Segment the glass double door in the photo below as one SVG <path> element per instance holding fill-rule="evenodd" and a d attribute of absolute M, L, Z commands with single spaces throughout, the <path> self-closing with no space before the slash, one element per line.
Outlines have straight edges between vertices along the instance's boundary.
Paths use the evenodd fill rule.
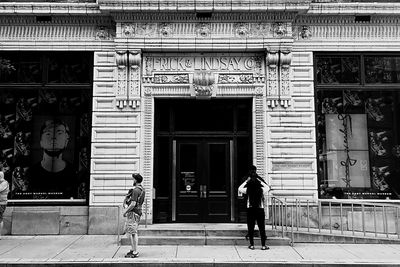
<path fill-rule="evenodd" d="M 232 166 L 233 156 L 232 152 L 233 142 L 228 138 L 181 138 L 173 141 L 174 152 L 173 161 L 174 170 L 173 187 L 176 191 L 173 194 L 173 212 L 175 216 L 175 220 L 179 222 L 229 222 L 234 220 L 233 213 L 233 195 Z"/>

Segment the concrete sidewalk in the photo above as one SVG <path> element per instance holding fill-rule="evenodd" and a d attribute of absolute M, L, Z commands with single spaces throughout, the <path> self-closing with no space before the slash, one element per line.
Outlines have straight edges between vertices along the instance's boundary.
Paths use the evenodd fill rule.
<path fill-rule="evenodd" d="M 294 247 L 286 246 L 272 246 L 268 251 L 261 251 L 258 243 L 255 250 L 250 250 L 245 246 L 185 246 L 181 245 L 167 246 L 140 246 L 140 257 L 133 259 L 123 257 L 131 247 L 117 245 L 117 236 L 96 236 L 92 235 L 70 236 L 3 236 L 0 242 L 0 266 L 16 265 L 21 266 L 33 265 L 38 266 L 127 266 L 133 263 L 137 266 L 255 266 L 365 266 L 400 266 L 400 245 L 386 244 L 323 244 L 297 243 Z"/>

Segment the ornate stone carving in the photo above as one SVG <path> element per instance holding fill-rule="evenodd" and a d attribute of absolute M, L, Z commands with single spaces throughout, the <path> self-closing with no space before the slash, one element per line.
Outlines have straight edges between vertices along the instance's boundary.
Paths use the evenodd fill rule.
<path fill-rule="evenodd" d="M 96 39 L 105 40 L 107 40 L 112 38 L 112 33 L 111 29 L 110 29 L 105 26 L 98 26 L 96 29 Z"/>
<path fill-rule="evenodd" d="M 239 37 L 244 38 L 248 37 L 249 33 L 249 31 L 248 24 L 242 23 L 237 23 L 234 25 L 235 31 L 235 35 Z"/>
<path fill-rule="evenodd" d="M 189 82 L 189 75 L 187 74 L 170 74 L 172 75 L 164 74 L 155 74 L 153 79 L 153 83 L 158 84 L 188 84 Z"/>
<path fill-rule="evenodd" d="M 274 35 L 275 36 L 281 38 L 279 37 L 284 37 L 287 33 L 287 31 L 286 24 L 282 22 L 275 22 L 274 24 L 273 22 L 272 28 Z"/>
<path fill-rule="evenodd" d="M 278 84 L 279 82 L 278 77 L 278 73 L 279 55 L 277 51 L 268 51 L 266 57 L 266 65 L 267 72 L 266 76 L 267 84 L 266 82 L 267 88 L 267 105 L 273 108 L 278 105 L 279 95 L 279 91 Z"/>
<path fill-rule="evenodd" d="M 211 97 L 214 93 L 214 88 L 215 78 L 213 73 L 204 71 L 198 71 L 194 73 L 193 78 L 193 91 L 194 96 L 199 97 Z"/>
<path fill-rule="evenodd" d="M 172 37 L 173 33 L 172 24 L 170 23 L 161 23 L 159 26 L 159 32 L 161 36 L 161 37 L 165 38 Z"/>
<path fill-rule="evenodd" d="M 261 177 L 265 177 L 266 156 L 265 149 L 266 151 L 265 138 L 265 110 L 264 106 L 265 104 L 264 99 L 262 95 L 257 95 L 253 98 L 255 99 L 254 103 L 254 107 L 255 125 L 254 129 L 255 133 L 255 140 L 253 141 L 255 144 L 255 152 L 256 160 L 255 164 L 260 175 L 264 175 Z"/>
<path fill-rule="evenodd" d="M 128 105 L 134 108 L 138 107 L 140 103 L 140 84 L 141 74 L 140 70 L 141 70 L 140 66 L 141 64 L 141 51 L 137 50 L 135 51 L 131 51 L 130 50 L 128 59 L 129 61 L 129 82 L 128 101 Z"/>
<path fill-rule="evenodd" d="M 254 89 L 254 94 L 257 95 L 263 95 L 264 89 L 264 87 L 259 86 Z"/>
<path fill-rule="evenodd" d="M 250 84 L 254 83 L 253 75 L 251 74 L 220 74 L 218 77 L 218 83 L 221 84 Z"/>
<path fill-rule="evenodd" d="M 271 37 L 271 24 L 269 23 L 253 23 L 251 24 L 250 25 L 250 31 L 249 36 L 254 38 L 267 37 Z"/>
<path fill-rule="evenodd" d="M 279 91 L 281 105 L 286 108 L 291 105 L 291 90 L 290 67 L 292 55 L 290 51 L 281 51 L 280 54 L 280 84 L 281 82 L 280 89 L 280 93 Z"/>
<path fill-rule="evenodd" d="M 136 34 L 136 30 L 134 25 L 132 24 L 122 24 L 122 35 L 125 37 L 132 37 Z"/>
<path fill-rule="evenodd" d="M 193 87 L 197 97 L 211 97 L 211 94 L 212 96 L 214 86 L 212 85 L 202 86 L 204 85 L 198 85 L 194 84 Z"/>
<path fill-rule="evenodd" d="M 291 51 L 271 51 L 267 53 L 266 61 L 267 65 L 267 105 L 272 108 L 280 105 L 286 108 L 290 106 L 291 96 L 291 82 L 290 75 Z"/>
<path fill-rule="evenodd" d="M 116 99 L 116 103 L 117 107 L 121 109 L 127 106 L 134 108 L 140 105 L 140 81 L 141 75 L 140 71 L 141 57 L 141 51 L 117 51 L 116 55 L 117 73 L 117 82 Z"/>
<path fill-rule="evenodd" d="M 301 26 L 300 29 L 300 37 L 303 39 L 310 39 L 312 36 L 311 27 L 309 26 Z"/>
<path fill-rule="evenodd" d="M 125 107 L 127 104 L 128 97 L 127 96 L 127 76 L 128 70 L 127 72 L 128 60 L 128 55 L 127 51 L 117 51 L 116 53 L 117 75 L 117 85 L 115 99 L 116 97 L 116 106 L 121 109 Z"/>
<path fill-rule="evenodd" d="M 211 35 L 211 24 L 209 23 L 199 23 L 197 24 L 196 25 L 196 36 L 198 37 L 205 38 L 209 38 Z"/>

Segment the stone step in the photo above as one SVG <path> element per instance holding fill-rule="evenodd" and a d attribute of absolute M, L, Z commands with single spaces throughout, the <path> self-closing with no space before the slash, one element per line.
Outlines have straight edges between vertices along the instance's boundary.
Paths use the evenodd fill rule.
<path fill-rule="evenodd" d="M 214 236 L 218 237 L 222 236 L 233 237 L 242 236 L 240 237 L 245 237 L 247 233 L 247 230 L 241 229 L 237 230 L 231 229 L 224 230 L 224 229 L 206 229 L 201 230 L 187 229 L 175 229 L 177 230 L 169 229 L 158 229 L 144 228 L 140 228 L 139 233 L 140 231 L 140 236 L 210 236 Z M 276 236 L 276 232 L 271 230 L 266 230 L 266 236 Z M 255 236 L 258 236 L 259 233 L 256 229 Z"/>
<path fill-rule="evenodd" d="M 142 245 L 191 245 L 195 246 L 214 245 L 224 246 L 235 245 L 247 246 L 250 242 L 243 237 L 239 236 L 212 236 L 214 237 L 206 236 L 139 236 L 139 244 Z M 267 237 L 267 245 L 272 246 L 277 246 L 290 245 L 290 239 L 286 237 L 285 238 L 273 237 Z M 125 236 L 121 238 L 120 243 L 122 245 L 129 245 L 130 243 L 129 239 Z M 261 243 L 260 238 L 255 238 L 254 243 L 260 245 Z"/>

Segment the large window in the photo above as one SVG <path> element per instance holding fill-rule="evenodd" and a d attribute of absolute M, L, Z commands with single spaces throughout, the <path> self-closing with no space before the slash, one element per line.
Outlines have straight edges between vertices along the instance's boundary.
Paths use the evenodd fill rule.
<path fill-rule="evenodd" d="M 1 52 L 0 57 L 0 169 L 4 171 L 11 188 L 10 199 L 58 199 L 87 201 L 89 185 L 90 135 L 91 131 L 92 67 L 93 53 L 71 52 L 67 53 L 55 52 Z"/>
<path fill-rule="evenodd" d="M 356 198 L 379 199 L 398 199 L 400 195 L 400 130 L 400 57 L 395 55 L 364 54 L 341 55 L 333 54 L 319 54 L 315 55 L 316 75 L 317 123 L 318 161 L 319 189 L 321 198 Z"/>

